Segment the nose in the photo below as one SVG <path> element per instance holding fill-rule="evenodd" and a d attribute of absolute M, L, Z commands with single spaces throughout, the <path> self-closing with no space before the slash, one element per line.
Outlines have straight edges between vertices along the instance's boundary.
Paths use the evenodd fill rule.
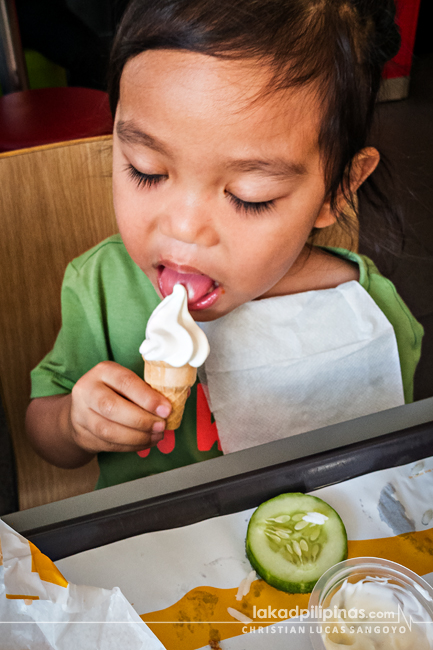
<path fill-rule="evenodd" d="M 188 244 L 195 244 L 205 247 L 212 247 L 219 243 L 218 228 L 208 201 L 195 197 L 179 196 L 168 205 L 165 205 L 163 212 L 160 216 L 159 221 L 159 229 L 162 234 L 169 238 Z"/>

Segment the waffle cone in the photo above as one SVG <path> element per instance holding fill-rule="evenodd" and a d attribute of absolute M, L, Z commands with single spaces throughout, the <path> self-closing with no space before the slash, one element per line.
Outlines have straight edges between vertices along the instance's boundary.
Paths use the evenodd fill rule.
<path fill-rule="evenodd" d="M 189 389 L 195 382 L 197 374 L 197 369 L 187 364 L 179 368 L 174 367 L 162 361 L 151 361 L 145 360 L 145 368 L 144 379 L 151 387 L 162 394 L 169 400 L 172 405 L 172 412 L 167 420 L 166 427 L 170 430 L 178 428 L 180 426 Z"/>

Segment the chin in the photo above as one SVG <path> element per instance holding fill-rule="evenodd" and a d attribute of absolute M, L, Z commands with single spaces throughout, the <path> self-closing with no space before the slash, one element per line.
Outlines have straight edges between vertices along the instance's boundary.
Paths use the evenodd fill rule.
<path fill-rule="evenodd" d="M 194 320 L 198 322 L 209 322 L 217 319 L 222 317 L 226 315 L 238 307 L 240 305 L 234 305 L 236 306 L 221 308 L 222 307 L 217 308 L 217 306 L 202 310 L 191 310 L 190 313 Z"/>
<path fill-rule="evenodd" d="M 209 322 L 217 319 L 225 315 L 225 313 L 215 313 L 215 310 L 207 310 L 206 312 L 200 311 L 194 311 L 190 312 L 190 313 L 195 322 Z"/>

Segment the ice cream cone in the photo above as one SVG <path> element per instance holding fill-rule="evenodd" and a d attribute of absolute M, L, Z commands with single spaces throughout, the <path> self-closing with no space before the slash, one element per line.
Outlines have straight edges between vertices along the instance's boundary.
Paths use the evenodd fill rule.
<path fill-rule="evenodd" d="M 162 361 L 149 361 L 145 359 L 145 368 L 144 379 L 151 387 L 165 396 L 172 403 L 172 411 L 168 419 L 166 428 L 170 430 L 176 429 L 180 426 L 189 389 L 195 382 L 198 369 L 187 364 L 178 368 L 170 365 Z"/>

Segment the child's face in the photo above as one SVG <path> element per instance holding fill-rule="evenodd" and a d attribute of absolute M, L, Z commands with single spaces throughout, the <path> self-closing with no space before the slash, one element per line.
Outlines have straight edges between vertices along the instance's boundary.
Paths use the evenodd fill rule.
<path fill-rule="evenodd" d="M 313 227 L 328 226 L 333 220 L 326 197 L 324 176 L 318 142 L 320 111 L 312 93 L 304 89 L 290 89 L 254 100 L 268 79 L 268 68 L 248 61 L 229 61 L 189 52 L 161 50 L 145 52 L 129 61 L 123 70 L 114 136 L 113 186 L 115 208 L 121 235 L 129 254 L 150 279 L 161 296 L 168 294 L 176 281 L 182 281 L 188 288 L 191 312 L 197 320 L 213 320 L 250 300 L 293 292 L 293 283 L 306 258 L 305 243 Z"/>

